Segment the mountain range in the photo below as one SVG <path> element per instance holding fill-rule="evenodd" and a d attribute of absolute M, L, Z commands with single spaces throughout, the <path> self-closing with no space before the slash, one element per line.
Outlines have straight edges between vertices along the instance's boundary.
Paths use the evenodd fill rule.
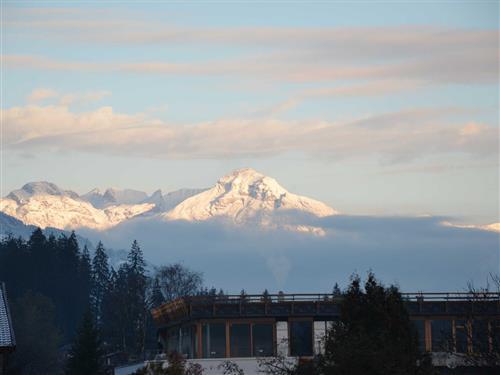
<path fill-rule="evenodd" d="M 121 190 L 113 188 L 102 191 L 94 189 L 82 196 L 71 190 L 65 190 L 50 182 L 31 182 L 24 185 L 21 189 L 13 191 L 0 200 L 0 211 L 4 214 L 16 219 L 27 225 L 66 230 L 85 228 L 103 231 L 137 218 L 152 218 L 165 221 L 179 220 L 192 221 L 204 221 L 217 218 L 237 224 L 256 224 L 268 227 L 276 226 L 277 214 L 281 215 L 280 225 L 291 227 L 288 221 L 295 221 L 280 214 L 290 214 L 294 217 L 301 214 L 323 217 L 337 214 L 337 211 L 321 202 L 289 192 L 274 179 L 251 169 L 247 168 L 237 170 L 219 179 L 211 189 L 182 189 L 164 194 L 160 189 L 149 195 L 144 192 L 130 189 Z M 307 227 L 297 226 L 298 230 L 307 231 Z"/>

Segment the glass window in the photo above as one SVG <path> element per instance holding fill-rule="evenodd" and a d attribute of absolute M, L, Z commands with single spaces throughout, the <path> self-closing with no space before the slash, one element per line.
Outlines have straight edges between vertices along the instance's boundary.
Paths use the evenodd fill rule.
<path fill-rule="evenodd" d="M 251 356 L 250 330 L 250 324 L 232 324 L 230 328 L 230 343 L 231 357 L 247 357 Z"/>
<path fill-rule="evenodd" d="M 500 320 L 496 320 L 491 322 L 492 328 L 492 338 L 493 348 L 492 348 L 494 352 L 500 352 Z"/>
<path fill-rule="evenodd" d="M 196 327 L 191 325 L 192 326 L 186 326 L 182 327 L 180 332 L 181 352 L 186 358 L 195 358 L 196 354 Z"/>
<path fill-rule="evenodd" d="M 455 323 L 455 348 L 456 352 L 461 353 L 466 353 L 467 351 L 467 328 L 466 321 L 464 320 L 456 320 Z"/>
<path fill-rule="evenodd" d="M 225 357 L 226 349 L 225 323 L 212 323 L 208 324 L 203 324 L 203 335 L 202 344 L 203 354 L 203 358 L 221 358 Z"/>
<path fill-rule="evenodd" d="M 274 343 L 273 328 L 273 324 L 253 324 L 252 330 L 253 346 L 253 356 L 257 357 L 272 356 L 274 355 L 274 348 L 273 341 Z"/>
<path fill-rule="evenodd" d="M 489 351 L 489 341 L 488 343 L 489 336 L 489 332 L 488 321 L 483 319 L 472 320 L 472 350 L 476 353 L 485 353 Z"/>
<path fill-rule="evenodd" d="M 312 334 L 313 332 L 312 328 L 313 322 L 311 321 L 291 321 L 290 324 L 290 350 L 291 356 L 312 356 L 313 352 Z"/>
<path fill-rule="evenodd" d="M 418 345 L 421 352 L 425 351 L 425 320 L 413 320 L 416 329 L 418 341 Z"/>
<path fill-rule="evenodd" d="M 167 334 L 167 348 L 166 352 L 168 353 L 175 352 L 179 352 L 179 332 L 181 330 L 177 327 L 170 329 Z"/>
<path fill-rule="evenodd" d="M 452 348 L 451 344 L 453 336 L 452 335 L 452 321 L 448 320 L 432 320 L 431 323 L 432 350 L 434 352 L 450 351 Z"/>

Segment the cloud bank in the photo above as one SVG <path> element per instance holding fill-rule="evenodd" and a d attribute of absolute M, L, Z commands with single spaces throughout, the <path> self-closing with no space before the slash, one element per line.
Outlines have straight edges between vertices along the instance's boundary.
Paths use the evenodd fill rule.
<path fill-rule="evenodd" d="M 261 292 L 266 288 L 271 291 L 316 292 L 329 292 L 335 282 L 345 285 L 351 272 L 363 273 L 371 269 L 386 283 L 398 283 L 404 291 L 450 291 L 465 290 L 468 281 L 474 281 L 476 285 L 483 285 L 490 272 L 499 273 L 499 234 L 480 230 L 455 228 L 440 225 L 447 218 L 429 217 L 414 218 L 408 217 L 369 217 L 340 215 L 308 222 L 324 226 L 327 234 L 321 237 L 287 231 L 273 230 L 264 231 L 250 227 L 235 227 L 216 221 L 200 223 L 154 221 L 146 219 L 136 219 L 105 232 L 81 232 L 95 242 L 102 239 L 108 247 L 128 248 L 133 239 L 137 239 L 143 248 L 147 259 L 154 265 L 178 261 L 203 272 L 207 283 L 236 294 L 243 288 L 249 292 Z"/>
<path fill-rule="evenodd" d="M 75 112 L 62 105 L 30 105 L 22 107 L 14 107 L 3 111 L 4 125 L 3 129 L 4 145 L 10 149 L 26 150 L 79 151 L 109 154 L 142 156 L 154 158 L 184 159 L 242 157 L 262 157 L 289 152 L 299 152 L 333 158 L 377 156 L 390 161 L 408 160 L 426 155 L 439 154 L 463 153 L 478 157 L 498 155 L 498 129 L 490 125 L 472 122 L 464 123 L 452 118 L 462 109 L 452 108 L 415 108 L 339 122 L 317 120 L 289 121 L 270 118 L 236 119 L 223 119 L 191 124 L 174 124 L 152 118 L 143 113 L 129 114 L 116 113 L 111 107 L 104 107 L 88 112 Z"/>

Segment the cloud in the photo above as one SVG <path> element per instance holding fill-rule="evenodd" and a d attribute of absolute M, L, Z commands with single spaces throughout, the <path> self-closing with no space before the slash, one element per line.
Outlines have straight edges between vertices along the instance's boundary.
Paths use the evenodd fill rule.
<path fill-rule="evenodd" d="M 35 104 L 50 98 L 53 98 L 58 96 L 57 92 L 51 89 L 43 88 L 37 88 L 39 89 L 35 89 L 28 95 L 27 99 L 28 103 Z"/>
<path fill-rule="evenodd" d="M 421 81 L 421 84 L 448 84 L 452 83 L 469 84 L 492 84 L 498 81 L 498 55 L 492 50 L 486 50 L 477 54 L 465 50 L 444 56 L 432 55 L 423 55 L 419 57 L 384 60 L 378 62 L 368 58 L 357 61 L 345 61 L 337 56 L 333 56 L 314 59 L 305 59 L 300 56 L 296 56 L 298 52 L 288 54 L 256 54 L 234 58 L 212 58 L 207 61 L 193 61 L 175 62 L 160 60 L 147 60 L 136 62 L 59 60 L 40 55 L 2 55 L 6 69 L 34 69 L 79 72 L 114 72 L 136 74 L 200 76 L 224 76 L 250 78 L 258 77 L 276 82 L 314 83 L 334 82 L 344 80 L 406 80 Z"/>
<path fill-rule="evenodd" d="M 442 226 L 441 221 L 453 219 L 438 217 L 394 217 L 348 216 L 339 215 L 320 219 L 311 219 L 304 224 L 324 226 L 327 235 L 320 237 L 287 231 L 274 230 L 263 231 L 251 226 L 244 227 L 223 225 L 218 221 L 194 223 L 145 219 L 136 219 L 105 232 L 78 231 L 96 243 L 101 239 L 107 247 L 128 249 L 133 239 L 137 239 L 144 251 L 146 259 L 156 265 L 165 263 L 181 261 L 195 269 L 203 271 L 208 284 L 223 288 L 229 292 L 238 293 L 243 288 L 248 292 L 260 293 L 266 288 L 271 291 L 281 290 L 299 292 L 329 292 L 336 281 L 345 286 L 351 273 L 357 271 L 362 273 L 371 269 L 386 283 L 397 282 L 406 292 L 425 291 L 462 291 L 469 281 L 482 284 L 490 272 L 498 272 L 498 233 Z"/>
<path fill-rule="evenodd" d="M 77 103 L 78 104 L 86 104 L 94 102 L 99 101 L 112 94 L 108 91 L 100 90 L 102 91 L 95 91 L 80 93 L 70 93 L 62 95 L 59 100 L 59 104 L 62 106 L 66 106 Z"/>
<path fill-rule="evenodd" d="M 420 108 L 364 117 L 344 122 L 312 120 L 306 121 L 288 121 L 273 119 L 223 119 L 192 124 L 174 124 L 152 118 L 143 113 L 129 114 L 115 113 L 111 107 L 102 107 L 94 111 L 77 113 L 64 106 L 63 105 L 14 107 L 3 111 L 4 125 L 4 143 L 7 148 L 26 150 L 81 151 L 98 153 L 142 156 L 152 158 L 183 159 L 242 157 L 262 157 L 289 152 L 301 152 L 331 158 L 345 158 L 375 156 L 391 161 L 403 161 L 433 154 L 465 153 L 477 157 L 498 156 L 497 128 L 486 124 L 470 123 L 465 124 L 451 120 L 460 109 L 446 108 Z"/>
<path fill-rule="evenodd" d="M 341 85 L 308 89 L 302 91 L 292 96 L 288 99 L 274 106 L 253 112 L 257 116 L 274 116 L 286 112 L 298 106 L 304 101 L 312 99 L 321 98 L 358 96 L 381 96 L 408 91 L 415 91 L 425 86 L 422 82 L 410 80 L 397 80 L 388 79 L 357 84 Z"/>
<path fill-rule="evenodd" d="M 28 104 L 35 105 L 48 99 L 57 100 L 59 105 L 64 107 L 74 104 L 87 104 L 101 100 L 111 95 L 111 92 L 105 90 L 81 92 L 65 93 L 61 93 L 55 90 L 48 88 L 36 88 L 28 95 L 27 100 Z"/>

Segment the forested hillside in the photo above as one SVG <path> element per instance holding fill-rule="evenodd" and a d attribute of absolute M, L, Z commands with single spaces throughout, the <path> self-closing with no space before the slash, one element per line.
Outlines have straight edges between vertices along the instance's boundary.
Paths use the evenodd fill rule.
<path fill-rule="evenodd" d="M 178 264 L 160 266 L 153 272 L 148 271 L 139 245 L 135 240 L 132 244 L 127 259 L 116 269 L 111 267 L 103 244 L 99 242 L 91 258 L 88 247 L 79 248 L 76 234 L 46 237 L 40 229 L 36 229 L 27 240 L 11 237 L 4 238 L 0 243 L 0 280 L 6 283 L 17 341 L 17 349 L 9 364 L 9 373 L 59 373 L 63 371 L 70 348 L 85 313 L 90 313 L 98 330 L 103 356 L 118 352 L 122 361 L 129 361 L 146 358 L 154 354 L 157 349 L 155 330 L 150 314 L 150 309 L 180 294 L 209 293 L 202 286 L 202 275 Z"/>

